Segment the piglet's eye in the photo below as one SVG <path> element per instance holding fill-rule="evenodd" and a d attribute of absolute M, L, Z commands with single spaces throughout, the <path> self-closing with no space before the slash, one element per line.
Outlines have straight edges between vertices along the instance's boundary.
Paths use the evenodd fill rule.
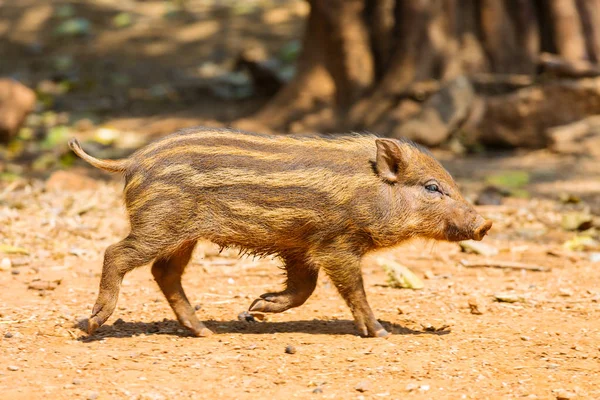
<path fill-rule="evenodd" d="M 425 187 L 426 190 L 430 192 L 440 192 L 439 188 L 437 184 L 427 184 Z"/>

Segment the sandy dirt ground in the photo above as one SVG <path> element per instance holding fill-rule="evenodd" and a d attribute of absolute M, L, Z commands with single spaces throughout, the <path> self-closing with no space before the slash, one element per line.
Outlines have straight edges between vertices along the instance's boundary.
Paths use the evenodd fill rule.
<path fill-rule="evenodd" d="M 482 176 L 503 168 L 527 170 L 533 178 L 526 188 L 534 197 L 527 200 L 507 199 L 503 205 L 479 207 L 482 213 L 496 222 L 485 242 L 500 251 L 494 257 L 463 253 L 456 243 L 414 242 L 376 255 L 401 262 L 424 280 L 424 290 L 397 289 L 388 286 L 385 271 L 370 257 L 363 262 L 366 288 L 373 310 L 392 335 L 388 340 L 358 337 L 350 313 L 328 278 L 321 276 L 315 293 L 304 306 L 251 323 L 237 318 L 258 295 L 279 287 L 283 279 L 276 259 L 238 258 L 235 251 L 220 252 L 210 242 L 199 245 L 184 277 L 184 286 L 199 315 L 216 334 L 208 338 L 193 338 L 178 324 L 146 266 L 134 271 L 124 281 L 116 312 L 92 338 L 77 328 L 77 320 L 87 316 L 96 297 L 104 249 L 127 234 L 127 222 L 121 201 L 121 181 L 89 179 L 84 169 L 58 173 L 46 181 L 18 181 L 0 186 L 0 243 L 12 246 L 0 258 L 10 260 L 10 268 L 0 271 L 0 390 L 3 398 L 101 399 L 244 398 L 422 398 L 441 399 L 474 398 L 600 398 L 600 270 L 593 251 L 569 252 L 562 245 L 576 235 L 561 228 L 561 215 L 585 205 L 565 205 L 556 200 L 561 192 L 584 196 L 600 192 L 597 160 L 559 158 L 540 151 L 510 156 L 460 159 L 440 155 L 470 197 L 480 190 Z M 460 260 L 492 264 L 496 261 L 518 261 L 550 269 L 543 271 L 463 267 Z M 515 302 L 497 302 L 498 295 Z M 295 353 L 286 352 L 286 346 L 293 346 Z M 548 171 L 558 172 L 549 180 Z"/>
<path fill-rule="evenodd" d="M 254 322 L 237 319 L 258 295 L 280 288 L 283 279 L 278 260 L 242 258 L 229 249 L 221 253 L 210 243 L 199 244 L 184 277 L 184 287 L 198 314 L 216 334 L 207 338 L 196 338 L 180 327 L 146 266 L 126 276 L 115 313 L 92 338 L 77 327 L 89 315 L 97 294 L 104 249 L 128 234 L 128 224 L 122 204 L 122 182 L 82 166 L 67 171 L 0 182 L 0 399 L 262 399 L 266 398 L 437 399 L 498 399 L 503 398 L 600 399 L 600 268 L 598 243 L 563 227 L 562 218 L 570 212 L 600 214 L 600 160 L 557 156 L 540 151 L 464 158 L 437 152 L 471 200 L 480 193 L 488 176 L 503 170 L 528 172 L 529 182 L 519 189 L 531 195 L 529 199 L 506 198 L 502 205 L 479 207 L 482 214 L 495 222 L 484 242 L 499 251 L 491 256 L 464 253 L 456 243 L 414 242 L 365 258 L 363 268 L 368 298 L 376 315 L 393 335 L 388 339 L 359 338 L 348 309 L 326 276 L 321 276 L 316 291 L 304 306 Z M 261 107 L 255 99 L 225 104 L 196 89 L 203 63 L 225 65 L 247 46 L 262 45 L 273 55 L 301 33 L 307 10 L 305 1 L 271 1 L 271 8 L 256 11 L 223 7 L 212 1 L 194 1 L 193 18 L 163 18 L 167 2 L 151 0 L 135 2 L 113 0 L 72 2 L 76 15 L 91 22 L 91 34 L 70 42 L 50 33 L 61 23 L 54 0 L 1 0 L 0 31 L 5 40 L 1 50 L 0 74 L 19 72 L 16 77 L 30 83 L 54 79 L 65 62 L 73 63 L 79 82 L 90 83 L 54 100 L 57 111 L 87 113 L 118 130 L 159 136 L 180 127 L 210 123 L 226 124 Z M 403 264 L 424 281 L 423 290 L 393 289 L 375 257 L 385 257 Z M 175 83 L 193 89 L 191 97 L 172 104 L 137 98 L 139 91 Z M 487 265 L 509 261 L 541 266 L 543 271 L 463 267 L 461 260 Z M 134 25 L 116 31 L 112 21 L 120 11 L 132 13 Z M 563 244 L 577 237 L 587 250 L 568 251 Z M 564 204 L 564 196 L 582 199 L 579 204 Z M 170 108 L 181 111 L 170 116 Z"/>

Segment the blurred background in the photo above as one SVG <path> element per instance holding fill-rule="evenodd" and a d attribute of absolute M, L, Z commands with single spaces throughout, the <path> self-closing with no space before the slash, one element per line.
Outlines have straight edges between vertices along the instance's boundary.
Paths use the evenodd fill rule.
<path fill-rule="evenodd" d="M 514 398 L 599 398 L 600 290 L 600 0 L 0 0 L 0 337 L 0 390 L 6 398 L 114 398 L 202 398 L 201 390 L 224 399 L 248 397 L 251 391 L 275 398 L 322 393 L 333 398 L 387 396 L 410 392 L 420 398 Z M 308 305 L 269 317 L 269 322 L 252 324 L 236 318 L 261 291 L 278 287 L 277 260 L 239 258 L 237 252 L 206 243 L 199 244 L 185 276 L 185 287 L 201 318 L 210 321 L 220 343 L 189 338 L 178 325 L 146 268 L 130 273 L 124 282 L 118 312 L 90 343 L 72 322 L 85 320 L 95 297 L 105 248 L 128 234 L 128 220 L 123 206 L 121 177 L 100 172 L 74 156 L 67 146 L 68 138 L 77 137 L 86 151 L 98 158 L 120 158 L 177 129 L 199 125 L 286 134 L 362 132 L 412 140 L 428 146 L 455 178 L 464 196 L 495 224 L 483 242 L 439 243 L 411 242 L 384 254 L 405 272 L 389 274 L 374 258 L 362 263 L 370 303 L 394 335 L 390 341 L 364 341 L 354 335 L 350 315 L 332 283 L 323 277 Z M 297 355 L 283 353 L 288 344 L 298 345 Z M 372 377 L 372 388 L 360 381 Z"/>
<path fill-rule="evenodd" d="M 181 128 L 198 125 L 227 127 L 267 133 L 308 133 L 371 132 L 383 136 L 412 139 L 431 148 L 470 193 L 475 204 L 502 204 L 508 197 L 561 199 L 572 195 L 586 202 L 585 210 L 600 213 L 599 169 L 600 149 L 600 1 L 393 0 L 79 0 L 0 0 L 0 178 L 4 185 L 25 178 L 49 178 L 56 171 L 78 166 L 80 174 L 106 178 L 106 174 L 86 168 L 65 146 L 69 137 L 78 137 L 90 153 L 103 158 L 121 158 L 150 141 Z"/>
<path fill-rule="evenodd" d="M 600 147 L 598 136 L 600 101 L 600 67 L 600 9 L 596 1 L 495 1 L 295 0 L 108 0 L 68 1 L 46 0 L 1 0 L 0 5 L 0 78 L 0 154 L 2 174 L 43 171 L 74 162 L 64 145 L 66 138 L 75 134 L 91 142 L 104 156 L 120 156 L 153 138 L 190 125 L 230 126 L 264 132 L 330 132 L 369 131 L 389 137 L 407 137 L 429 146 L 448 149 L 456 155 L 500 148 L 548 148 L 558 153 L 598 155 Z"/>

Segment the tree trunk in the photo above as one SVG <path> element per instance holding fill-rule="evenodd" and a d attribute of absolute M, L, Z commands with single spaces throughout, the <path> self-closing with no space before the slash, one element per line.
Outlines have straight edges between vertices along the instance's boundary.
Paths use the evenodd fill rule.
<path fill-rule="evenodd" d="M 293 123 L 294 131 L 306 128 L 321 130 L 355 130 L 384 129 L 380 134 L 402 135 L 402 126 L 421 126 L 426 130 L 428 123 L 404 123 L 421 115 L 431 115 L 432 111 L 421 111 L 413 104 L 421 104 L 431 93 L 423 87 L 443 87 L 463 75 L 477 87 L 477 77 L 482 74 L 496 76 L 500 91 L 505 90 L 507 81 L 521 81 L 522 78 L 506 79 L 502 76 L 526 76 L 532 82 L 548 60 L 542 53 L 552 53 L 561 59 L 560 65 L 580 65 L 585 62 L 589 71 L 594 71 L 600 56 L 600 0 L 308 0 L 311 6 L 296 78 L 286 85 L 254 119 L 275 130 L 287 131 Z M 442 92 L 434 101 L 424 104 L 446 114 L 435 120 L 451 123 L 447 129 L 438 124 L 434 140 L 422 139 L 426 132 L 418 132 L 421 141 L 431 144 L 439 142 L 440 132 L 458 129 L 474 100 L 472 87 L 466 84 L 452 86 L 452 96 L 446 98 Z M 487 86 L 496 79 L 486 79 Z"/>

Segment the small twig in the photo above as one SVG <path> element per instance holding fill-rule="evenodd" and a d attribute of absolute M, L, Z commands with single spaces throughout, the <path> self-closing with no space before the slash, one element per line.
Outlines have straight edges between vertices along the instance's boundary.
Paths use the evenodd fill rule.
<path fill-rule="evenodd" d="M 202 296 L 215 297 L 221 297 L 230 298 L 233 296 L 229 294 L 225 295 L 214 293 L 201 293 L 198 295 Z"/>
<path fill-rule="evenodd" d="M 221 300 L 223 301 L 207 302 L 202 303 L 205 304 L 214 305 L 225 304 L 229 304 L 234 302 L 234 300 Z"/>
<path fill-rule="evenodd" d="M 471 268 L 483 268 L 488 267 L 493 268 L 514 269 L 534 271 L 543 272 L 547 272 L 551 270 L 551 268 L 542 266 L 522 263 L 518 262 L 489 260 L 484 262 L 471 262 L 467 260 L 461 260 L 460 263 L 463 266 Z"/>

